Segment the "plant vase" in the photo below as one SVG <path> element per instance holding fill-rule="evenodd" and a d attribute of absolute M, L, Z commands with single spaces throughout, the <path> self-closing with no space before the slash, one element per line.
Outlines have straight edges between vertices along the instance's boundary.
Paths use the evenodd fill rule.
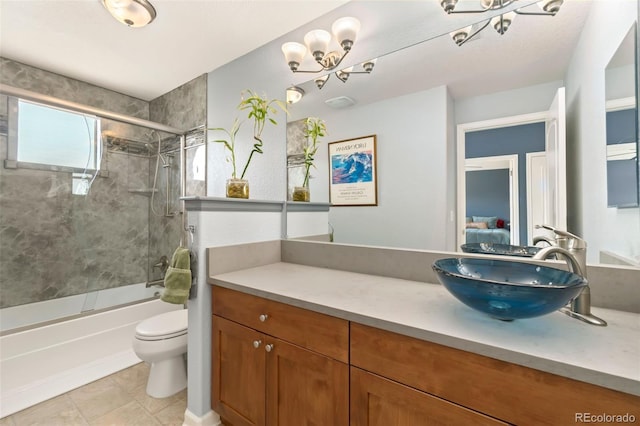
<path fill-rule="evenodd" d="M 292 200 L 295 201 L 310 202 L 310 192 L 308 186 L 295 186 L 293 190 L 292 196 Z"/>
<path fill-rule="evenodd" d="M 248 180 L 231 178 L 227 180 L 226 185 L 226 198 L 238 198 L 249 199 L 249 184 Z"/>

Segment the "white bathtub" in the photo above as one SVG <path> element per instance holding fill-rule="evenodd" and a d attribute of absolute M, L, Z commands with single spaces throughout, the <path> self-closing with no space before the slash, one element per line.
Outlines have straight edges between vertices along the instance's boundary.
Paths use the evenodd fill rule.
<path fill-rule="evenodd" d="M 0 337 L 0 418 L 4 417 L 140 362 L 132 349 L 132 340 L 137 322 L 157 314 L 177 309 L 183 309 L 182 305 L 169 304 L 158 300 L 153 300 L 106 311 L 10 334 Z"/>

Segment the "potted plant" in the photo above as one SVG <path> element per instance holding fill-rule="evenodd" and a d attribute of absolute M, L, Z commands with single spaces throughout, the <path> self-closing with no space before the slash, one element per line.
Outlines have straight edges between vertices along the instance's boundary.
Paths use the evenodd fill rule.
<path fill-rule="evenodd" d="M 208 129 L 214 131 L 221 131 L 227 134 L 227 139 L 216 139 L 215 142 L 224 144 L 226 150 L 230 151 L 230 157 L 226 159 L 232 163 L 232 173 L 231 178 L 227 180 L 226 189 L 226 196 L 230 198 L 249 198 L 249 182 L 244 178 L 248 168 L 255 153 L 263 154 L 263 141 L 261 136 L 268 121 L 276 126 L 277 122 L 271 117 L 277 113 L 277 107 L 286 112 L 286 107 L 284 102 L 276 99 L 270 100 L 265 96 L 261 96 L 249 89 L 247 89 L 241 92 L 241 100 L 236 109 L 239 111 L 248 111 L 247 119 L 253 121 L 253 138 L 255 142 L 252 149 L 242 170 L 240 177 L 238 179 L 236 161 L 236 137 L 244 121 L 236 117 L 230 129 L 220 128 L 214 128 Z"/>
<path fill-rule="evenodd" d="M 305 172 L 302 186 L 296 186 L 293 191 L 292 198 L 293 201 L 302 201 L 309 202 L 310 198 L 309 183 L 311 166 L 315 168 L 314 162 L 315 156 L 318 149 L 318 139 L 326 135 L 326 125 L 323 119 L 315 117 L 310 117 L 305 120 L 305 128 L 304 133 L 308 143 L 304 150 L 304 158 Z"/>

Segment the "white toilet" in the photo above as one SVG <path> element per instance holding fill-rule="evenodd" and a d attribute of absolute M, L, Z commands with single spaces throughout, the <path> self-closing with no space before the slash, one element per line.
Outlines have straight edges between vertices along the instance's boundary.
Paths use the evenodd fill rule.
<path fill-rule="evenodd" d="M 138 357 L 151 365 L 146 391 L 148 395 L 157 398 L 162 398 L 170 396 L 182 390 L 187 386 L 186 363 L 184 355 L 187 351 L 187 337 L 188 315 L 187 309 L 181 309 L 157 315 L 142 321 L 137 325 L 133 342 L 133 349 Z"/>

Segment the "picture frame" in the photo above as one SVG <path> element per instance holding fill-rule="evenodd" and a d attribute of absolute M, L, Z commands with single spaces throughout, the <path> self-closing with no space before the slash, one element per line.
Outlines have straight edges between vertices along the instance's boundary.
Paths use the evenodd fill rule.
<path fill-rule="evenodd" d="M 328 143 L 328 162 L 330 169 L 329 186 L 330 205 L 335 206 L 377 206 L 377 171 L 376 134 Z"/>

